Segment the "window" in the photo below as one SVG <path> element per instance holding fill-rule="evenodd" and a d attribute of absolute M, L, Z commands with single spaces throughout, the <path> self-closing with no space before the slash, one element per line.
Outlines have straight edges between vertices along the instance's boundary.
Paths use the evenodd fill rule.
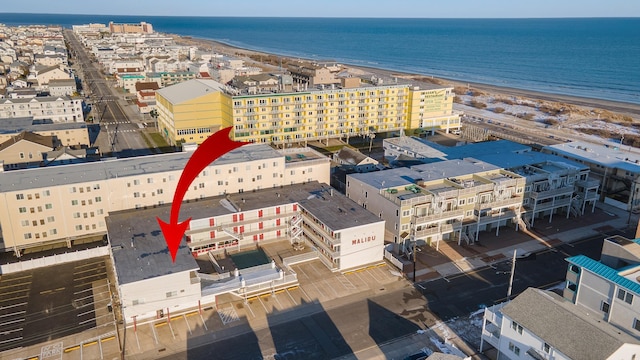
<path fill-rule="evenodd" d="M 99 196 L 95 198 L 95 201 L 96 203 L 101 202 L 101 197 Z"/>
<path fill-rule="evenodd" d="M 29 220 L 22 220 L 21 223 L 22 226 L 24 227 L 29 226 Z"/>
<path fill-rule="evenodd" d="M 618 293 L 617 295 L 618 299 L 623 300 L 627 303 L 630 304 L 632 304 L 633 298 L 633 294 L 630 293 L 622 289 L 618 289 Z"/>
<path fill-rule="evenodd" d="M 49 216 L 47 219 L 48 222 L 54 222 L 55 220 L 54 216 Z"/>
<path fill-rule="evenodd" d="M 49 210 L 52 209 L 52 204 L 48 203 L 50 204 L 45 204 L 45 209 Z"/>
<path fill-rule="evenodd" d="M 22 194 L 16 194 L 17 201 L 18 200 L 22 200 L 24 199 L 24 195 Z"/>
<path fill-rule="evenodd" d="M 140 184 L 140 180 L 135 180 L 133 181 L 134 185 L 139 185 Z"/>
<path fill-rule="evenodd" d="M 72 205 L 76 206 L 74 205 L 78 205 L 78 200 L 72 200 L 71 204 L 72 202 Z"/>
<path fill-rule="evenodd" d="M 572 265 L 569 266 L 569 270 L 574 273 L 579 274 L 580 272 L 580 268 L 577 266 L 572 264 Z"/>
<path fill-rule="evenodd" d="M 83 225 L 76 225 L 75 228 L 76 231 L 81 231 L 83 227 L 81 226 Z"/>
<path fill-rule="evenodd" d="M 640 320 L 636 319 L 634 319 L 633 328 L 638 331 L 640 331 Z"/>
<path fill-rule="evenodd" d="M 550 345 L 548 343 L 544 343 L 543 348 L 544 352 L 548 354 L 550 353 Z"/>
<path fill-rule="evenodd" d="M 24 235 L 24 239 L 26 240 L 31 239 L 32 236 L 31 233 L 25 233 Z"/>
<path fill-rule="evenodd" d="M 610 313 L 609 312 L 610 304 L 606 302 L 603 301 L 601 305 L 601 311 L 602 311 L 606 314 Z"/>
<path fill-rule="evenodd" d="M 510 351 L 511 351 L 518 356 L 519 356 L 520 352 L 520 348 L 516 346 L 511 342 L 510 341 L 508 347 Z"/>
<path fill-rule="evenodd" d="M 514 321 L 512 321 L 511 328 L 515 330 L 520 334 L 522 334 L 523 330 L 523 327 L 521 325 Z"/>
<path fill-rule="evenodd" d="M 19 210 L 20 213 L 26 213 L 27 209 L 26 211 L 26 207 L 20 207 Z"/>

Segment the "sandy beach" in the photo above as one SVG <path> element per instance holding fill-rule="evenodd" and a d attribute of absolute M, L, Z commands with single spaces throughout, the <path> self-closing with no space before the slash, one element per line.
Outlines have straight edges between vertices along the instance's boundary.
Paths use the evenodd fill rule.
<path fill-rule="evenodd" d="M 347 68 L 359 70 L 366 73 L 377 74 L 387 77 L 396 77 L 451 86 L 458 89 L 465 88 L 479 91 L 490 96 L 499 98 L 503 97 L 518 98 L 529 100 L 563 104 L 570 104 L 583 109 L 582 113 L 588 113 L 594 110 L 603 110 L 623 116 L 630 116 L 634 123 L 640 122 L 640 104 L 630 103 L 557 94 L 546 93 L 523 89 L 510 88 L 478 83 L 471 83 L 441 78 L 434 78 L 425 74 L 406 73 L 398 71 L 347 64 L 342 64 Z M 210 50 L 217 53 L 242 57 L 246 62 L 256 66 L 261 65 L 255 58 L 273 56 L 291 61 L 299 59 L 242 48 L 211 40 L 173 35 L 177 42 L 197 46 L 202 49 Z M 301 59 L 309 61 L 316 61 L 318 60 Z"/>

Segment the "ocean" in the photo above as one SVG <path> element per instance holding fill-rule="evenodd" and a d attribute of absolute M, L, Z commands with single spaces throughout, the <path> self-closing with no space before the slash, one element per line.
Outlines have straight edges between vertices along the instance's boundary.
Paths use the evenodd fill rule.
<path fill-rule="evenodd" d="M 125 16 L 34 14 L 0 14 L 0 22 L 9 25 L 32 24 L 54 24 L 69 27 L 74 24 L 145 21 L 151 23 L 156 31 L 215 40 L 240 47 L 294 57 L 335 61 L 341 63 L 382 68 L 444 78 L 560 94 L 640 104 L 640 18 L 492 19 L 387 19 L 355 18 L 258 18 Z"/>

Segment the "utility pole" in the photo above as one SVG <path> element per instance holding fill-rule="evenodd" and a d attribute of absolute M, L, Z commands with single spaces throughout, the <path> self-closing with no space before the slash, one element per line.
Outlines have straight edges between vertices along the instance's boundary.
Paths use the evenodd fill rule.
<path fill-rule="evenodd" d="M 517 250 L 515 248 L 513 254 L 512 265 L 510 275 L 510 279 L 508 287 L 507 296 L 507 301 L 510 301 L 510 297 L 511 297 L 513 283 L 515 271 L 516 258 L 516 254 Z"/>

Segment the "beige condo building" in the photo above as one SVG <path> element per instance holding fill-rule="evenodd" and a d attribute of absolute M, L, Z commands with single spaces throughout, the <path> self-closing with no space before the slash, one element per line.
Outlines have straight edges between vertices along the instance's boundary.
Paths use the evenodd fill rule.
<path fill-rule="evenodd" d="M 398 132 L 418 129 L 425 131 L 441 130 L 447 132 L 460 129 L 460 114 L 453 111 L 453 89 L 433 86 L 425 88 L 397 84 L 387 85 L 362 84 L 355 88 L 328 87 L 297 92 L 234 96 L 234 90 L 212 80 L 192 80 L 162 89 L 157 92 L 158 119 L 160 131 L 171 144 L 182 142 L 195 142 L 199 144 L 218 129 L 233 126 L 232 136 L 235 140 L 259 143 L 285 144 L 342 138 L 371 135 L 375 133 Z"/>
<path fill-rule="evenodd" d="M 386 221 L 386 230 L 397 244 L 411 238 L 439 247 L 439 241 L 473 242 L 477 240 L 479 232 L 493 230 L 499 235 L 499 228 L 511 223 L 518 227 L 522 223 L 521 216 L 525 182 L 525 178 L 517 174 L 478 160 L 469 158 L 462 160 L 454 160 L 370 173 L 348 175 L 346 196 Z"/>
<path fill-rule="evenodd" d="M 171 203 L 177 183 L 191 153 L 178 153 L 69 165 L 4 172 L 0 174 L 0 200 L 5 205 L 0 207 L 0 251 L 12 251 L 19 256 L 21 252 L 50 247 L 63 246 L 98 238 L 106 234 L 105 216 L 110 212 L 128 209 L 139 209 Z M 277 150 L 263 144 L 254 144 L 241 147 L 223 156 L 205 168 L 193 182 L 185 197 L 186 202 L 230 193 L 239 193 L 313 181 L 329 183 L 329 160 L 310 148 Z"/>

